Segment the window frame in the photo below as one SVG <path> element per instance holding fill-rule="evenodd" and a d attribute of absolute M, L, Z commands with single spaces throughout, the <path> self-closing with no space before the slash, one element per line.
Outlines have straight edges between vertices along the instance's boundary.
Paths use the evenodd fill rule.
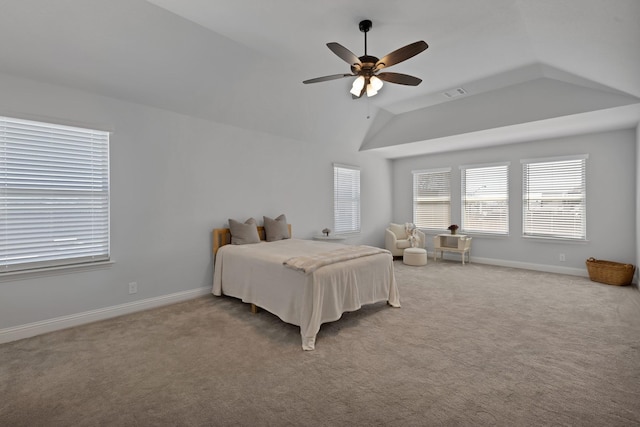
<path fill-rule="evenodd" d="M 445 230 L 451 223 L 451 176 L 452 168 L 448 167 L 444 168 L 438 168 L 412 171 L 412 202 L 413 206 L 412 213 L 412 220 L 416 227 L 421 229 L 438 231 Z M 439 179 L 446 184 L 440 188 L 434 188 L 433 191 L 442 193 L 439 197 L 434 195 L 433 197 L 421 196 L 424 200 L 420 202 L 416 192 L 418 189 L 418 182 L 420 178 L 427 175 L 429 175 L 435 178 L 434 182 Z M 419 212 L 421 203 L 427 212 Z M 433 207 L 440 206 L 441 209 L 430 210 L 429 206 Z M 438 221 L 434 221 L 434 225 L 428 223 L 430 219 L 437 219 Z M 439 214 L 438 210 L 442 210 Z M 430 203 L 429 199 L 433 200 Z"/>
<path fill-rule="evenodd" d="M 468 234 L 478 234 L 494 236 L 509 236 L 509 213 L 510 209 L 509 200 L 509 184 L 510 162 L 498 162 L 485 164 L 463 165 L 459 166 L 461 173 L 461 232 Z M 485 228 L 473 227 L 469 218 L 471 205 L 480 202 L 481 208 L 484 203 L 494 207 L 493 211 L 497 213 L 487 213 L 486 217 L 489 221 L 494 218 L 494 222 L 498 222 L 498 226 Z M 469 198 L 468 191 L 468 171 L 479 171 L 479 176 L 475 179 L 482 179 L 486 182 L 493 184 L 493 193 L 487 193 L 487 197 L 478 196 Z M 476 186 L 480 184 L 473 182 L 475 189 L 471 195 L 474 196 L 482 190 L 487 188 L 488 185 Z M 495 195 L 495 197 L 488 197 L 491 195 Z"/>
<path fill-rule="evenodd" d="M 334 234 L 339 235 L 356 234 L 361 232 L 361 169 L 357 166 L 334 163 L 333 168 L 334 190 L 333 188 L 334 208 Z"/>
<path fill-rule="evenodd" d="M 588 154 L 575 155 L 533 159 L 522 159 L 522 237 L 527 238 L 572 241 L 577 242 L 587 242 L 587 189 L 586 174 Z M 571 233 L 560 233 L 556 230 L 575 224 L 576 212 L 573 221 L 566 212 L 562 213 L 557 210 L 558 205 L 564 211 L 568 211 L 565 206 L 577 208 L 577 213 L 580 217 L 579 225 L 570 227 L 579 231 Z M 545 215 L 549 219 L 545 222 L 538 221 L 536 232 L 532 227 L 533 204 L 543 207 L 546 203 L 549 207 L 545 210 L 541 209 L 540 216 Z M 578 184 L 571 187 L 565 184 L 566 180 L 558 179 L 558 174 L 566 174 L 573 180 L 578 180 Z M 579 189 L 578 195 L 570 197 L 559 197 L 553 194 L 563 190 L 568 194 L 575 188 Z M 536 166 L 538 170 L 537 176 L 542 182 L 531 183 L 532 167 Z M 560 226 L 555 223 L 556 219 L 560 220 Z M 533 194 L 540 194 L 540 197 L 532 197 Z M 569 164 L 578 162 L 577 167 Z M 550 195 L 544 196 L 545 191 Z M 550 184 L 544 184 L 545 180 Z"/>
<path fill-rule="evenodd" d="M 0 239 L 0 276 L 101 265 L 111 262 L 110 239 L 110 132 L 46 122 L 0 116 L 0 226 L 3 230 L 3 235 Z"/>

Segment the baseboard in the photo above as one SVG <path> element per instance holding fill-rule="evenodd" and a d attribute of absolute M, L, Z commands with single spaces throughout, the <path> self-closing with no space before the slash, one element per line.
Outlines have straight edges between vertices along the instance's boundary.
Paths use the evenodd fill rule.
<path fill-rule="evenodd" d="M 75 314 L 45 320 L 3 329 L 0 329 L 0 344 L 18 340 L 50 332 L 119 316 L 192 299 L 211 293 L 211 287 L 205 287 L 137 301 Z"/>
<path fill-rule="evenodd" d="M 496 259 L 473 257 L 471 262 L 477 263 L 508 267 L 547 272 L 561 274 L 588 277 L 588 272 L 585 266 L 584 270 L 580 268 L 563 267 L 559 266 L 538 264 L 514 261 L 508 261 Z"/>
<path fill-rule="evenodd" d="M 471 256 L 471 263 L 475 263 L 523 269 L 569 275 L 588 277 L 588 271 L 585 269 L 549 265 L 529 263 L 525 262 L 486 258 Z M 459 260 L 461 259 L 459 254 L 447 254 L 447 260 L 455 257 Z M 433 259 L 433 253 L 430 253 L 428 258 Z"/>

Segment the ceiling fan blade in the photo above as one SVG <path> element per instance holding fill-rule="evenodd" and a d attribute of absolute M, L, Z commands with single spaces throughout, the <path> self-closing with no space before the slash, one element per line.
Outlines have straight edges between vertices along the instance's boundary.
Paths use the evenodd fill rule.
<path fill-rule="evenodd" d="M 328 48 L 335 54 L 346 62 L 351 66 L 356 65 L 360 65 L 361 63 L 360 59 L 356 55 L 346 48 L 338 43 L 334 42 L 329 42 L 331 43 L 327 43 Z"/>
<path fill-rule="evenodd" d="M 375 69 L 380 69 L 394 65 L 404 61 L 420 53 L 428 48 L 428 44 L 423 41 L 418 41 L 398 49 L 385 56 L 379 60 L 376 64 Z"/>
<path fill-rule="evenodd" d="M 422 81 L 422 79 L 409 75 L 405 74 L 389 72 L 384 72 L 376 75 L 377 77 L 384 81 L 399 84 L 411 86 L 415 86 L 419 85 Z"/>
<path fill-rule="evenodd" d="M 328 81 L 342 78 L 356 76 L 352 74 L 336 74 L 334 75 L 330 75 L 311 79 L 303 81 L 304 84 L 308 84 L 313 83 Z"/>

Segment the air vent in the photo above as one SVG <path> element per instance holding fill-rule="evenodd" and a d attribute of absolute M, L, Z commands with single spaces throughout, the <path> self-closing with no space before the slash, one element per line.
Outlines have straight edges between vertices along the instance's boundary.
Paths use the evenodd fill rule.
<path fill-rule="evenodd" d="M 443 95 L 448 98 L 451 99 L 466 95 L 467 93 L 463 88 L 459 87 L 454 89 L 443 92 Z"/>

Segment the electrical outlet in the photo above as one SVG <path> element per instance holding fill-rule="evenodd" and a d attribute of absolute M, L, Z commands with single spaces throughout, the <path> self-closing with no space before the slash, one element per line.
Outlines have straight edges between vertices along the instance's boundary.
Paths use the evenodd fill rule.
<path fill-rule="evenodd" d="M 566 254 L 563 253 L 559 254 L 559 261 L 561 262 L 565 262 L 566 260 L 565 255 Z"/>
<path fill-rule="evenodd" d="M 133 294 L 137 293 L 137 282 L 130 282 L 129 285 L 129 294 Z"/>

